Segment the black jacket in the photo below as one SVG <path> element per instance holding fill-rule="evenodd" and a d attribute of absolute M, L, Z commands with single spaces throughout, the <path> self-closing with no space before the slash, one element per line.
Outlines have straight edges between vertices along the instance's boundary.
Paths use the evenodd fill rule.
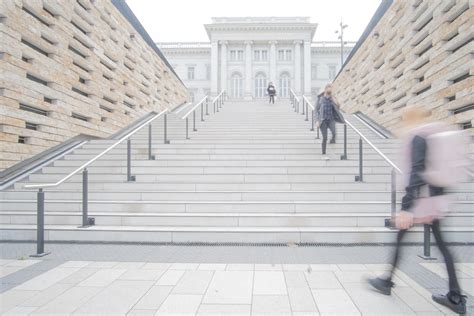
<path fill-rule="evenodd" d="M 315 118 L 313 118 L 315 122 L 321 121 L 321 118 L 324 117 L 322 111 L 323 113 L 323 107 L 321 106 L 321 102 L 320 102 L 323 95 L 322 93 L 318 95 L 318 98 L 316 102 L 316 109 L 314 113 Z M 333 104 L 334 118 L 334 119 L 337 123 L 341 123 L 344 124 L 345 120 L 342 114 L 337 107 Z"/>
<path fill-rule="evenodd" d="M 425 169 L 425 163 L 427 148 L 427 142 L 423 137 L 419 136 L 415 136 L 411 143 L 411 168 L 408 187 L 407 185 L 406 189 L 406 193 L 402 200 L 402 210 L 409 211 L 413 207 L 415 199 L 419 197 L 420 190 L 422 186 L 427 184 L 422 177 L 422 173 Z M 443 188 L 433 186 L 429 185 L 429 190 L 430 196 L 442 195 L 444 192 Z"/>
<path fill-rule="evenodd" d="M 269 85 L 267 89 L 267 92 L 269 96 L 274 96 L 276 94 L 276 90 L 274 86 L 273 85 Z M 269 89 L 272 87 L 273 87 L 273 89 Z"/>

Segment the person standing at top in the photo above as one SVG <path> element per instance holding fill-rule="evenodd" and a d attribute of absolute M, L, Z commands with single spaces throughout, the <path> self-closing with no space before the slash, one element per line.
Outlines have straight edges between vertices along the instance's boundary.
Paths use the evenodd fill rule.
<path fill-rule="evenodd" d="M 270 82 L 267 88 L 267 92 L 269 96 L 269 104 L 272 103 L 274 104 L 274 98 L 276 94 L 276 90 L 275 87 L 272 82 Z"/>
<path fill-rule="evenodd" d="M 339 103 L 333 94 L 331 84 L 327 84 L 323 93 L 318 96 L 315 114 L 315 118 L 317 128 L 320 128 L 323 137 L 322 144 L 322 151 L 323 159 L 327 160 L 330 158 L 326 156 L 326 150 L 328 134 L 328 128 L 331 132 L 332 136 L 330 142 L 333 145 L 336 141 L 336 122 L 340 123 L 344 123 L 344 120 L 342 116 L 339 112 Z"/>

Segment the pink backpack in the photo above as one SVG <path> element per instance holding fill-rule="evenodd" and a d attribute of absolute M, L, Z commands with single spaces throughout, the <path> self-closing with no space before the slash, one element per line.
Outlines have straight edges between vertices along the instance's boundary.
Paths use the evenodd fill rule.
<path fill-rule="evenodd" d="M 411 161 L 411 147 L 412 141 L 415 136 L 423 137 L 426 141 L 427 145 L 427 150 L 425 160 L 425 170 L 421 177 L 430 185 L 444 188 L 451 187 L 463 181 L 466 175 L 466 168 L 470 165 L 466 151 L 468 143 L 468 139 L 463 132 L 441 123 L 433 123 L 420 126 L 412 131 L 405 144 L 404 162 L 403 171 L 405 178 L 405 185 L 408 185 L 410 175 Z M 443 218 L 450 209 L 450 199 L 447 195 L 433 196 L 429 195 L 428 185 L 421 188 L 420 195 L 416 200 L 413 209 L 414 219 L 415 223 L 429 224 L 434 219 Z"/>

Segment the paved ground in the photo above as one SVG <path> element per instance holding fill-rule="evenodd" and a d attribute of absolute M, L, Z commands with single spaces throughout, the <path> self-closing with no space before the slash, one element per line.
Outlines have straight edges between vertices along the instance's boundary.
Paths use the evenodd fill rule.
<path fill-rule="evenodd" d="M 1 250 L 0 271 L 1 282 L 0 295 L 0 315 L 67 315 L 71 314 L 104 315 L 346 315 L 442 315 L 451 313 L 430 300 L 431 294 L 445 292 L 447 284 L 444 266 L 441 260 L 424 261 L 417 257 L 422 246 L 406 246 L 400 269 L 396 273 L 396 287 L 391 297 L 380 295 L 366 285 L 365 278 L 385 273 L 392 246 L 315 247 L 211 246 L 194 246 L 51 244 L 46 246 L 51 255 L 35 261 L 27 256 L 35 251 L 34 244 L 22 243 L 0 243 Z M 456 257 L 458 274 L 468 298 L 470 314 L 474 311 L 472 304 L 474 292 L 474 254 L 471 246 L 452 246 L 452 251 Z M 433 256 L 439 256 L 438 252 L 433 248 Z"/>

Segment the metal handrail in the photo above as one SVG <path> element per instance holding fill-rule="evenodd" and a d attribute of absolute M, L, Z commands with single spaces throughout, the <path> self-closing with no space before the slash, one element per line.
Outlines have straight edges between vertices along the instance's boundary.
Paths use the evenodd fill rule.
<path fill-rule="evenodd" d="M 307 98 L 304 94 L 302 97 L 303 99 L 306 103 L 307 104 L 308 104 L 314 112 L 315 108 Z"/>
<path fill-rule="evenodd" d="M 167 107 L 166 109 L 159 113 L 153 116 L 153 117 L 141 124 L 135 129 L 121 138 L 102 152 L 79 167 L 60 180 L 54 183 L 46 183 L 29 185 L 25 185 L 24 188 L 36 188 L 55 187 L 61 184 L 76 174 L 80 171 L 84 169 L 103 156 L 111 150 L 130 137 L 147 125 L 156 119 L 160 117 L 166 113 L 170 111 Z"/>
<path fill-rule="evenodd" d="M 222 90 L 213 100 L 212 102 L 214 102 L 212 103 L 216 102 L 216 100 L 222 96 L 223 96 L 223 95 L 225 92 L 225 90 Z"/>
<path fill-rule="evenodd" d="M 300 100 L 296 94 L 292 89 L 290 89 L 290 93 L 294 95 L 293 96 L 299 104 Z"/>
<path fill-rule="evenodd" d="M 194 110 L 195 112 L 195 109 L 205 102 L 208 98 L 207 94 L 205 97 L 189 110 L 181 119 L 186 119 Z"/>
<path fill-rule="evenodd" d="M 398 172 L 402 175 L 402 173 L 401 169 L 397 166 L 396 166 L 394 162 L 390 159 L 382 152 L 365 136 L 358 129 L 352 125 L 349 121 L 345 120 L 345 123 L 353 130 L 373 149 L 391 166 Z"/>

